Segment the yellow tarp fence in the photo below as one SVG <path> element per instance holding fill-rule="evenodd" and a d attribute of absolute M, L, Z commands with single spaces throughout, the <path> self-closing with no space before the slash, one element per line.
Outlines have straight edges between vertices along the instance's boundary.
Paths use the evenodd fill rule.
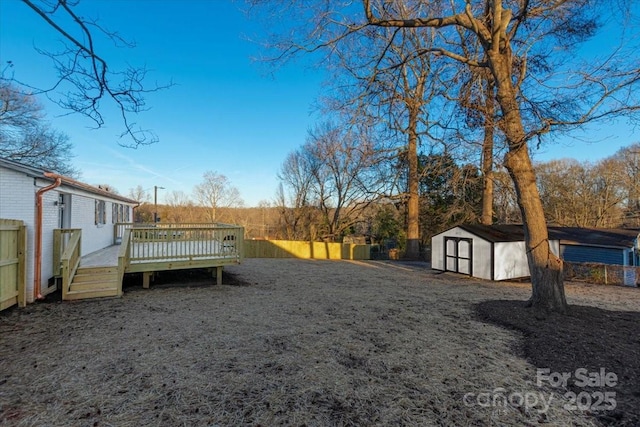
<path fill-rule="evenodd" d="M 272 240 L 245 240 L 244 244 L 245 258 L 292 258 L 315 259 L 331 259 L 370 260 L 371 245 L 318 242 L 300 241 Z"/>

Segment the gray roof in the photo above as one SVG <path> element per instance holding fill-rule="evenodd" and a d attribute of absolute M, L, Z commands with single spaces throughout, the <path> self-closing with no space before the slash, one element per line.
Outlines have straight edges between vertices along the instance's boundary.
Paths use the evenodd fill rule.
<path fill-rule="evenodd" d="M 583 245 L 604 247 L 627 248 L 635 247 L 640 236 L 640 228 L 628 229 L 614 229 L 592 228 L 568 227 L 548 226 L 550 240 L 559 240 L 561 244 L 570 245 Z M 464 224 L 459 227 L 490 242 L 505 242 L 520 241 L 524 240 L 524 233 L 522 224 L 483 225 L 477 224 Z"/>
<path fill-rule="evenodd" d="M 624 229 L 584 228 L 574 227 L 562 227 L 548 226 L 550 236 L 555 239 L 559 239 L 561 244 L 572 245 L 584 245 L 605 247 L 628 248 L 633 248 L 640 234 L 640 228 Z"/>
<path fill-rule="evenodd" d="M 513 224 L 491 225 L 492 226 L 477 224 L 466 224 L 458 226 L 461 228 L 490 242 L 501 242 L 524 241 L 524 235 L 523 226 L 518 224 Z"/>
<path fill-rule="evenodd" d="M 43 177 L 45 170 L 34 167 L 20 163 L 15 161 L 0 157 L 0 165 L 8 169 L 27 174 L 28 176 L 35 177 Z"/>
<path fill-rule="evenodd" d="M 0 157 L 0 167 L 4 167 L 8 169 L 23 173 L 30 177 L 39 178 L 51 181 L 55 181 L 55 178 L 60 178 L 62 183 L 71 187 L 83 190 L 98 195 L 131 204 L 138 204 L 139 202 L 130 198 L 87 184 L 83 183 L 72 178 L 56 174 L 53 173 L 54 179 L 48 171 L 20 163 L 15 161 Z"/>

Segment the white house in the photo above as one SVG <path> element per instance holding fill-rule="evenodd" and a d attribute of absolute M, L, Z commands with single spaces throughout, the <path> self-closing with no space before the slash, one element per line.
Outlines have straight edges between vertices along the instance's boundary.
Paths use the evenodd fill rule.
<path fill-rule="evenodd" d="M 53 230 L 59 228 L 73 228 L 82 230 L 81 256 L 114 244 L 114 222 L 130 222 L 133 218 L 133 208 L 139 205 L 136 201 L 72 179 L 5 159 L 0 158 L 0 219 L 22 220 L 25 224 L 27 231 L 26 277 L 26 301 L 32 302 L 39 297 L 53 291 L 55 287 L 50 285 L 53 274 Z"/>
<path fill-rule="evenodd" d="M 528 261 L 526 256 L 523 229 L 522 225 L 495 225 L 491 226 L 477 225 L 461 225 L 433 236 L 431 242 L 431 269 L 454 272 L 489 280 L 504 280 L 521 278 L 530 276 Z M 550 240 L 551 249 L 557 256 L 560 252 L 560 245 L 558 240 Z"/>

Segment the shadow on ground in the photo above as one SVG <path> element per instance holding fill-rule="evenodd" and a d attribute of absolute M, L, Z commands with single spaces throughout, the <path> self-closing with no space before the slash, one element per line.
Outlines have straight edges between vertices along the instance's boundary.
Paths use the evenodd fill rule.
<path fill-rule="evenodd" d="M 191 287 L 214 286 L 216 281 L 215 274 L 207 269 L 188 269 L 184 270 L 173 270 L 157 272 L 151 283 L 151 287 Z M 134 273 L 130 274 L 126 274 L 123 281 L 123 290 L 128 291 L 134 291 L 142 288 L 143 279 L 142 278 L 142 273 Z M 249 285 L 230 273 L 224 271 L 222 281 L 223 285 L 238 286 L 246 286 Z"/>
<path fill-rule="evenodd" d="M 590 412 L 600 424 L 610 426 L 640 426 L 640 312 L 609 311 L 589 306 L 571 306 L 567 315 L 550 314 L 546 319 L 537 319 L 532 310 L 524 307 L 523 301 L 505 300 L 495 300 L 481 303 L 476 306 L 478 316 L 483 320 L 521 332 L 523 336 L 522 347 L 516 350 L 538 368 L 547 368 L 552 373 L 570 373 L 572 377 L 567 380 L 567 390 L 557 390 L 562 394 L 573 391 L 576 397 L 572 403 L 579 405 L 599 404 L 600 408 L 608 408 L 607 402 L 601 401 L 604 392 L 615 392 L 616 408 Z M 617 385 L 611 387 L 600 385 L 583 387 L 582 371 L 576 375 L 576 369 L 585 368 L 590 385 L 596 378 L 595 373 L 600 373 L 601 369 L 617 375 Z"/>

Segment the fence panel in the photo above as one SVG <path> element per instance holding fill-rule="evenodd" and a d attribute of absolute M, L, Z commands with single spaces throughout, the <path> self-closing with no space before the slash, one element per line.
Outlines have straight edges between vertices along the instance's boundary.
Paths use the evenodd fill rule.
<path fill-rule="evenodd" d="M 574 263 L 564 261 L 564 275 L 567 280 L 582 280 L 597 284 L 612 285 L 637 286 L 640 282 L 640 267 L 627 266 L 595 263 Z"/>
<path fill-rule="evenodd" d="M 371 244 L 349 244 L 320 242 L 298 241 L 274 240 L 245 240 L 245 257 L 250 258 L 291 258 L 314 259 L 336 259 L 367 260 L 371 259 Z"/>
<path fill-rule="evenodd" d="M 0 219 L 0 311 L 17 304 L 24 306 L 26 302 L 25 290 L 26 286 L 26 227 L 22 221 L 16 220 Z"/>

